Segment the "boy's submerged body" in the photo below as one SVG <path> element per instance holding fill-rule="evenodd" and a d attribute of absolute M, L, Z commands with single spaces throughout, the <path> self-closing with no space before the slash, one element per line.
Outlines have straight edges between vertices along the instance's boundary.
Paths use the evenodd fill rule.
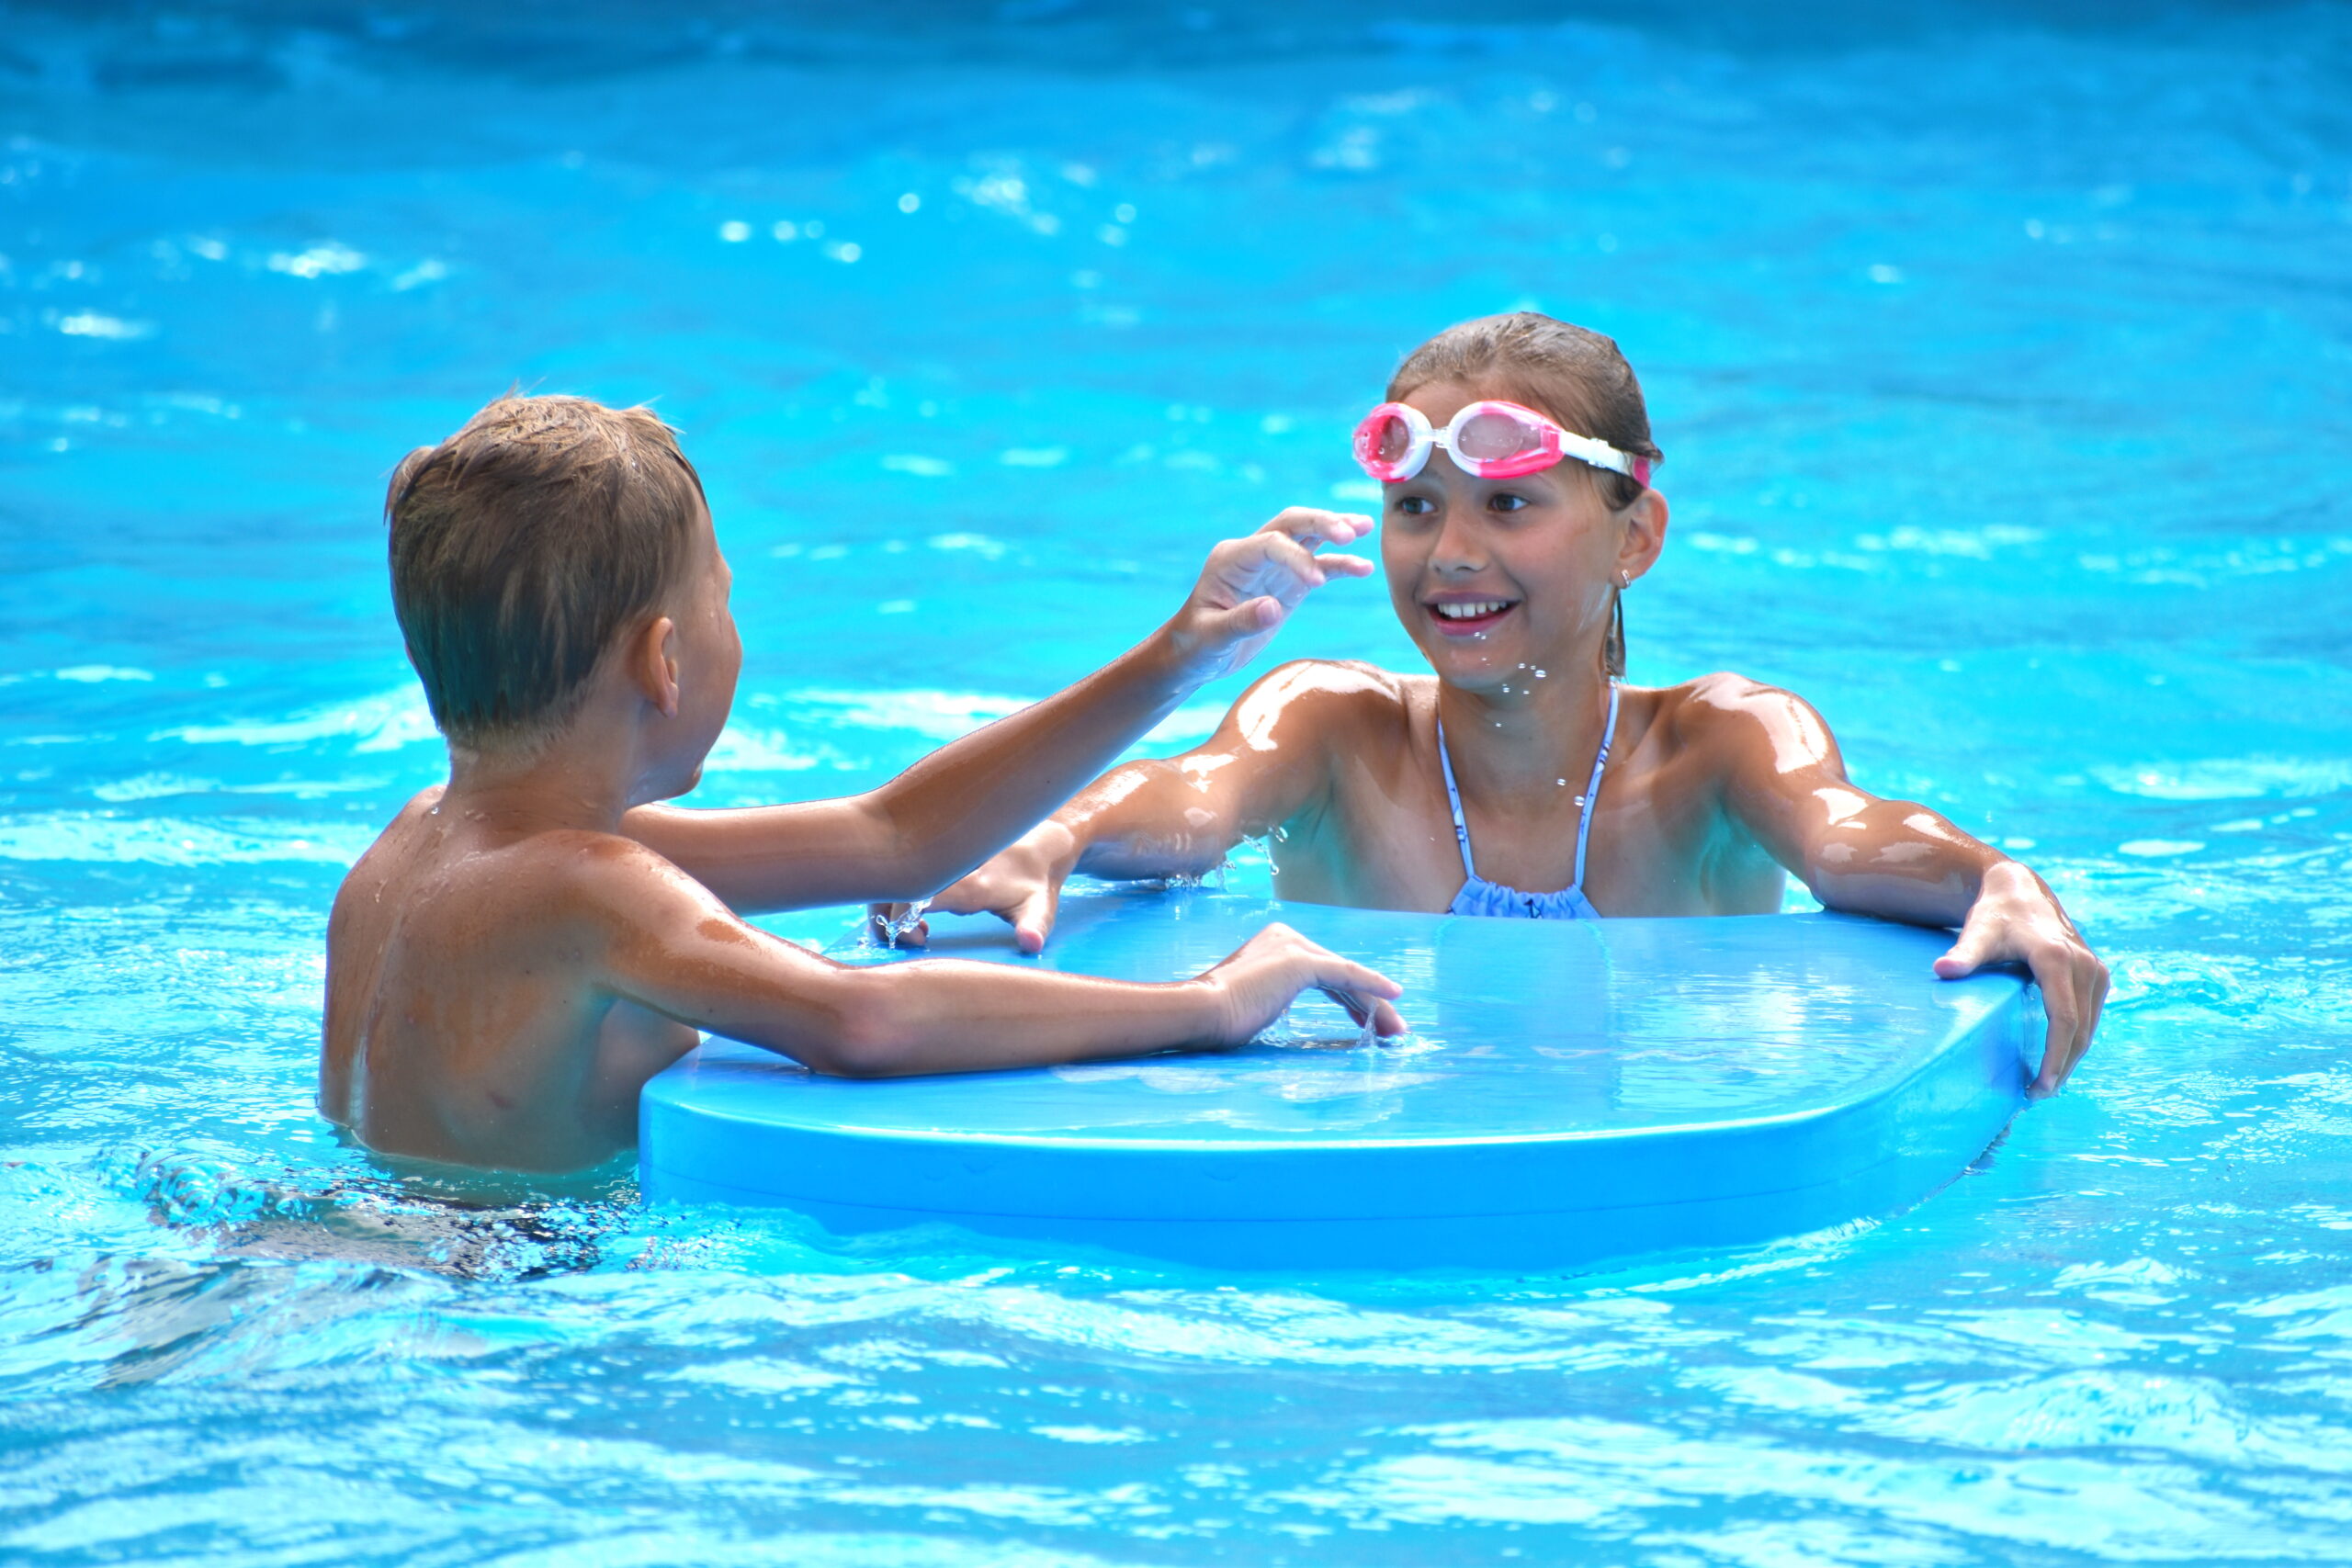
<path fill-rule="evenodd" d="M 556 1172 L 592 1165 L 634 1141 L 639 1089 L 709 1030 L 786 1053 L 818 1071 L 865 1076 L 994 1067 L 1246 1042 L 1308 987 L 1325 988 L 1393 1033 L 1395 985 L 1276 926 L 1195 980 L 1148 987 L 972 963 L 844 968 L 745 924 L 737 911 L 909 897 L 953 880 L 1016 837 L 1205 681 L 1248 660 L 1305 593 L 1332 575 L 1365 575 L 1368 563 L 1313 552 L 1367 530 L 1367 520 L 1296 510 L 1216 551 L 1184 609 L 1144 644 L 1069 691 L 944 749 L 868 796 L 738 812 L 679 812 L 647 806 L 689 790 L 726 720 L 741 663 L 726 571 L 692 468 L 652 415 L 555 397 L 495 402 L 450 440 L 403 462 L 388 500 L 396 609 L 452 758 L 450 781 L 414 798 L 355 867 L 331 919 L 320 1109 L 378 1150 L 458 1163 Z"/>

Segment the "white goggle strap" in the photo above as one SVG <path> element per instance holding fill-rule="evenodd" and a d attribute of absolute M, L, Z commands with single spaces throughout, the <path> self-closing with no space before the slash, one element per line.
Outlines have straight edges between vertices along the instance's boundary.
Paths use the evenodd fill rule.
<path fill-rule="evenodd" d="M 1563 431 L 1559 437 L 1563 454 L 1594 467 L 1616 472 L 1629 478 L 1634 478 L 1634 460 L 1627 454 L 1604 442 Z"/>

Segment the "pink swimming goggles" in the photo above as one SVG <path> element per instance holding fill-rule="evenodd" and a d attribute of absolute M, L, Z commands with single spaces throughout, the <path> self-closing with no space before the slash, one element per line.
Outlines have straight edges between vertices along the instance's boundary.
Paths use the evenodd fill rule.
<path fill-rule="evenodd" d="M 1410 479 L 1423 469 L 1433 449 L 1444 448 L 1460 468 L 1480 479 L 1511 479 L 1541 471 L 1567 458 L 1628 476 L 1646 486 L 1653 468 L 1652 459 L 1631 455 L 1603 442 L 1572 433 L 1533 409 L 1507 401 L 1480 400 L 1462 408 L 1441 432 L 1419 410 L 1404 403 L 1388 401 L 1373 410 L 1357 427 L 1353 440 L 1355 457 L 1368 475 L 1385 483 Z"/>

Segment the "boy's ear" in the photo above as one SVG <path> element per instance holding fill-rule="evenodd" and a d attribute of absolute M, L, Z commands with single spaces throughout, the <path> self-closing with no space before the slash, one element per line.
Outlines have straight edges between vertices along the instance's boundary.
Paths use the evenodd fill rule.
<path fill-rule="evenodd" d="M 1654 565 L 1663 548 L 1668 523 L 1668 506 L 1662 493 L 1645 487 L 1640 496 L 1623 510 L 1626 525 L 1619 548 L 1619 569 L 1630 579 L 1639 579 Z"/>
<path fill-rule="evenodd" d="M 675 626 L 669 616 L 655 616 L 634 636 L 627 651 L 629 674 L 643 696 L 667 717 L 675 718 L 679 711 L 680 691 L 677 662 L 674 657 Z"/>

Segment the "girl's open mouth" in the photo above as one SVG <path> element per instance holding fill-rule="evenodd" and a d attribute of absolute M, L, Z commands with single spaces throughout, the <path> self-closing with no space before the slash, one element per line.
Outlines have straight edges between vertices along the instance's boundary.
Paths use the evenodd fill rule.
<path fill-rule="evenodd" d="M 1451 637 L 1466 637 L 1490 629 L 1516 607 L 1517 601 L 1496 599 L 1471 599 L 1426 603 L 1426 606 L 1440 633 Z"/>

